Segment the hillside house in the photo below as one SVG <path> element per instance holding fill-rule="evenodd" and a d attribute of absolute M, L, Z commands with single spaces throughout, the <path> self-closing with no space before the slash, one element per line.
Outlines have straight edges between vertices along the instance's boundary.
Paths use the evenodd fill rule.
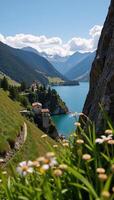
<path fill-rule="evenodd" d="M 42 108 L 42 104 L 38 102 L 34 102 L 33 104 L 32 102 L 32 109 L 35 114 L 41 114 Z"/>

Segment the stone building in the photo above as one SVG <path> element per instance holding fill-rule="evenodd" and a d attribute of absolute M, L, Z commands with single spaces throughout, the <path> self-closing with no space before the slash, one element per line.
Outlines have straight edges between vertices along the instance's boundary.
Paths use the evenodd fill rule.
<path fill-rule="evenodd" d="M 43 128 L 47 129 L 48 131 L 50 124 L 50 114 L 49 109 L 42 109 L 41 112 L 42 116 L 42 120 Z"/>

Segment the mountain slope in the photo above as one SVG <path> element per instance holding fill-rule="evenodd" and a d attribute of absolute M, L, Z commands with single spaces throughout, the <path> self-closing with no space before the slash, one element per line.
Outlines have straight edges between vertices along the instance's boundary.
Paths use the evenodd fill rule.
<path fill-rule="evenodd" d="M 9 85 L 18 86 L 19 86 L 21 85 L 17 82 L 13 80 L 8 76 L 5 75 L 7 74 L 5 74 L 0 71 L 0 82 L 4 77 L 5 76 L 7 78 L 8 82 Z"/>
<path fill-rule="evenodd" d="M 20 152 L 17 152 L 11 162 L 16 162 L 14 163 L 21 161 L 25 159 L 30 160 L 28 159 L 33 159 L 38 156 L 41 155 L 42 155 L 49 150 L 47 143 L 48 143 L 53 146 L 54 142 L 50 137 L 45 138 L 45 143 L 44 141 L 41 137 L 44 133 L 33 124 L 27 120 L 23 117 L 21 115 L 19 111 L 22 109 L 17 102 L 12 101 L 8 96 L 7 93 L 0 89 L 0 102 L 2 102 L 1 106 L 0 107 L 0 152 L 1 154 L 1 150 L 5 150 L 7 152 L 10 147 L 9 146 L 8 141 L 12 139 L 15 140 L 19 133 L 19 131 L 24 122 L 25 121 L 27 125 L 27 138 L 25 143 L 19 151 Z"/>
<path fill-rule="evenodd" d="M 69 57 L 69 58 L 66 62 L 65 64 L 67 65 L 67 69 L 64 71 L 64 75 L 65 74 L 70 70 L 76 65 L 79 63 L 88 56 L 90 55 L 90 52 L 84 53 L 77 52 L 75 53 Z"/>
<path fill-rule="evenodd" d="M 37 80 L 42 83 L 45 84 L 49 83 L 48 82 L 48 76 L 51 77 L 58 77 L 62 79 L 64 79 L 64 78 L 46 59 L 40 56 L 35 53 L 13 48 L 8 46 L 9 45 L 3 44 L 1 41 L 0 44 L 0 71 L 1 71 L 12 78 L 14 80 L 18 82 L 25 81 L 28 85 L 32 83 L 33 80 Z"/>
<path fill-rule="evenodd" d="M 25 47 L 21 49 L 31 52 L 33 52 L 37 53 L 37 54 L 42 56 L 48 60 L 56 69 L 58 71 L 64 75 L 70 70 L 77 64 L 81 62 L 83 60 L 92 53 L 90 52 L 83 53 L 77 52 L 73 54 L 74 55 L 62 57 L 58 55 L 51 56 L 46 54 L 47 53 L 42 52 L 40 53 L 35 49 L 31 47 Z"/>
<path fill-rule="evenodd" d="M 56 60 L 55 57 L 50 59 L 51 58 L 47 58 L 53 65 L 58 71 L 64 75 L 70 70 L 77 64 L 80 62 L 90 54 L 90 52 L 86 53 L 83 53 L 77 52 L 73 54 L 73 55 L 65 57 L 56 57 Z"/>
<path fill-rule="evenodd" d="M 86 75 L 86 80 L 87 78 L 87 73 L 89 77 L 89 74 L 91 69 L 92 63 L 95 57 L 96 53 L 97 52 L 94 52 L 90 54 L 84 59 L 76 65 L 65 74 L 65 76 L 71 80 L 75 79 L 76 80 L 83 80 Z"/>
<path fill-rule="evenodd" d="M 36 49 L 29 46 L 27 46 L 20 49 L 23 49 L 21 50 L 32 52 L 37 54 L 40 55 L 40 54 Z"/>

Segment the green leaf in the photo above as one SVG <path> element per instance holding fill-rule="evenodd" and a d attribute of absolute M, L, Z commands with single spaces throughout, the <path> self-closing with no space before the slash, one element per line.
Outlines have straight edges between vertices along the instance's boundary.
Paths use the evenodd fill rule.
<path fill-rule="evenodd" d="M 74 187 L 82 189 L 88 192 L 88 189 L 84 186 L 78 183 L 72 183 L 69 185 L 76 186 Z"/>
<path fill-rule="evenodd" d="M 68 167 L 69 172 L 71 173 L 79 180 L 87 187 L 89 192 L 95 197 L 93 198 L 98 198 L 98 196 L 96 192 L 93 187 L 89 182 L 83 175 L 78 172 L 77 172 L 75 168 Z"/>
<path fill-rule="evenodd" d="M 111 183 L 112 177 L 112 176 L 111 174 L 105 184 L 104 189 L 104 190 L 109 191 Z"/>
<path fill-rule="evenodd" d="M 18 196 L 19 200 L 30 200 L 28 198 L 23 196 L 19 196 L 19 198 Z"/>
<path fill-rule="evenodd" d="M 62 194 L 64 194 L 69 190 L 67 189 L 63 189 L 62 192 Z"/>
<path fill-rule="evenodd" d="M 110 158 L 103 153 L 100 154 L 104 157 L 107 162 L 110 162 Z"/>

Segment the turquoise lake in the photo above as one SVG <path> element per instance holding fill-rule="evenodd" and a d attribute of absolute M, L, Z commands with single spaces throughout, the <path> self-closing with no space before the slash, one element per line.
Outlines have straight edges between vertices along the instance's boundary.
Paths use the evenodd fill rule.
<path fill-rule="evenodd" d="M 70 112 L 82 112 L 83 107 L 89 88 L 89 83 L 87 82 L 81 82 L 79 86 L 56 86 L 51 88 L 55 89 L 66 104 L 69 109 Z M 68 115 L 61 115 L 53 116 L 52 118 L 54 122 L 55 123 L 59 133 L 64 135 L 67 136 L 75 130 L 75 125 L 74 127 L 75 120 L 72 116 L 71 118 L 71 114 L 66 114 Z"/>

